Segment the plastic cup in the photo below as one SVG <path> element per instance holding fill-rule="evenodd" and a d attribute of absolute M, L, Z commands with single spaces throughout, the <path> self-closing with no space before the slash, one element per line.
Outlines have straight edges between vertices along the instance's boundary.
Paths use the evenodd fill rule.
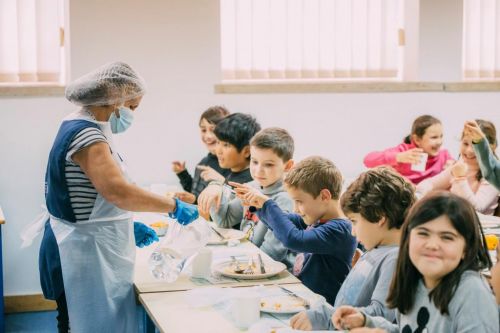
<path fill-rule="evenodd" d="M 260 298 L 258 295 L 254 295 L 250 294 L 239 295 L 234 298 L 233 297 L 231 310 L 232 316 L 236 326 L 241 329 L 246 329 L 255 323 L 260 319 Z"/>
<path fill-rule="evenodd" d="M 426 153 L 420 153 L 420 159 L 419 163 L 413 164 L 412 163 L 411 170 L 420 172 L 424 172 L 426 170 L 426 166 L 428 158 L 428 154 Z"/>
<path fill-rule="evenodd" d="M 206 248 L 202 248 L 194 258 L 192 264 L 192 277 L 197 278 L 207 278 L 211 276 L 212 253 L 211 249 Z"/>

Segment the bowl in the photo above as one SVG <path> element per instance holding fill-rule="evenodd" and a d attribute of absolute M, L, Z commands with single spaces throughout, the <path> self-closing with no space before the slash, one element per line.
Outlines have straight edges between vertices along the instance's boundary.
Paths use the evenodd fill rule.
<path fill-rule="evenodd" d="M 150 227 L 154 230 L 155 230 L 156 234 L 160 237 L 165 235 L 167 231 L 168 226 L 167 222 L 161 221 L 156 221 L 158 222 L 150 223 Z"/>

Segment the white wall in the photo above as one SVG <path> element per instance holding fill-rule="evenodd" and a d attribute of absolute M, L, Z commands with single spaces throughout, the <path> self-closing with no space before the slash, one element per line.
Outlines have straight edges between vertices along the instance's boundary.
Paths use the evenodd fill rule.
<path fill-rule="evenodd" d="M 275 94 L 215 95 L 212 86 L 219 81 L 218 18 L 218 0 L 187 1 L 183 0 L 154 1 L 106 0 L 71 1 L 71 68 L 74 78 L 108 61 L 121 60 L 128 62 L 144 76 L 149 87 L 132 128 L 118 142 L 138 183 L 144 184 L 158 182 L 175 183 L 177 178 L 170 172 L 170 162 L 174 159 L 185 159 L 192 168 L 205 152 L 198 138 L 197 121 L 200 113 L 209 105 L 222 104 L 234 112 L 246 112 L 254 114 L 264 126 L 280 126 L 290 130 L 296 141 L 296 160 L 315 153 L 332 159 L 348 177 L 353 177 L 363 169 L 362 158 L 368 151 L 396 145 L 409 130 L 413 119 L 422 113 L 430 113 L 441 119 L 445 126 L 446 146 L 456 155 L 457 141 L 464 120 L 471 118 L 483 118 L 493 120 L 500 127 L 498 107 L 500 103 L 500 95 L 496 93 L 396 93 L 374 94 Z M 8 220 L 3 229 L 4 284 L 6 295 L 40 293 L 37 264 L 39 240 L 29 249 L 20 250 L 19 232 L 39 211 L 39 207 L 43 202 L 43 178 L 47 156 L 61 118 L 75 108 L 61 97 L 57 98 L 0 98 L 0 154 L 2 163 L 0 169 L 0 203 Z M 430 16 L 426 22 L 440 26 L 426 26 L 426 31 L 433 29 L 449 35 L 447 21 L 442 19 L 438 11 L 426 10 Z M 442 38 L 443 34 L 426 33 L 427 38 Z M 456 65 L 456 61 L 445 62 L 438 66 Z M 431 40 L 422 42 L 432 46 L 438 42 Z M 447 0 L 446 4 L 453 7 L 456 2 Z M 452 60 L 455 54 L 446 54 Z M 423 59 L 424 64 L 432 62 Z"/>

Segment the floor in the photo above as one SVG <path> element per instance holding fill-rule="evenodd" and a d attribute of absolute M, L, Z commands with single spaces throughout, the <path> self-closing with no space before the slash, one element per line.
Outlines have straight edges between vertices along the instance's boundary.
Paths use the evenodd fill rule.
<path fill-rule="evenodd" d="M 52 333 L 57 332 L 56 311 L 45 311 L 43 312 L 31 312 L 11 314 L 5 315 L 5 323 L 6 333 Z M 137 309 L 138 313 L 138 321 L 139 323 L 138 332 L 143 332 L 142 310 L 139 306 Z"/>

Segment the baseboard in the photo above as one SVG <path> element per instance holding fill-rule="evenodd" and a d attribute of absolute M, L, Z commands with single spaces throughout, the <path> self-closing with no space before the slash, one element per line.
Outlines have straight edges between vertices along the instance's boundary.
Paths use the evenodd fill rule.
<path fill-rule="evenodd" d="M 4 299 L 5 313 L 31 312 L 36 311 L 47 311 L 56 309 L 56 303 L 57 302 L 45 299 L 42 294 L 35 294 L 33 295 L 27 295 L 5 296 Z"/>

